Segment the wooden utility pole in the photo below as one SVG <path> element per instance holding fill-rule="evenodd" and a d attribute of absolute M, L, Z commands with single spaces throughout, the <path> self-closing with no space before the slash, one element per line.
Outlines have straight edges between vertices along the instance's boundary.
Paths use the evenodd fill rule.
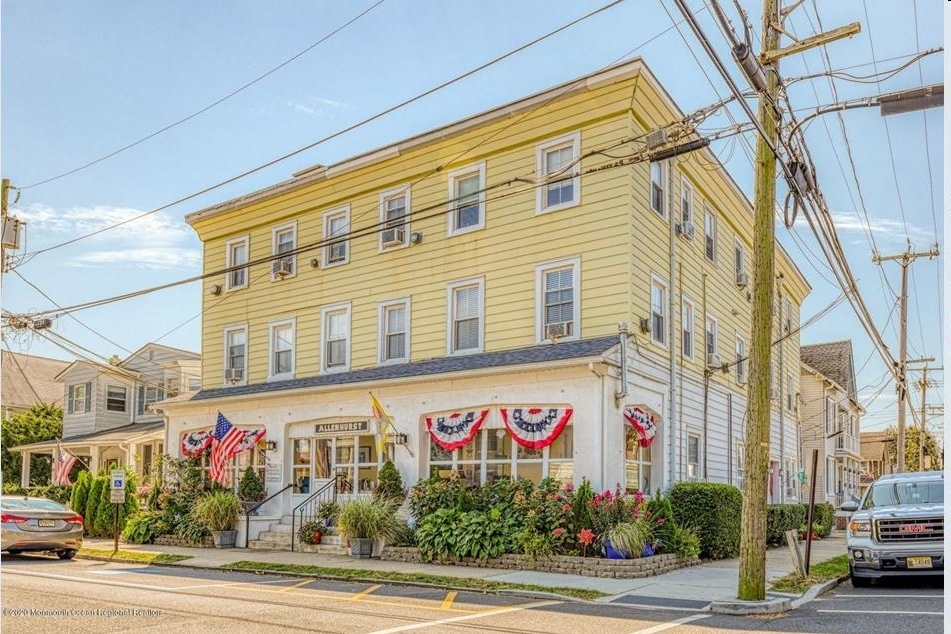
<path fill-rule="evenodd" d="M 929 437 L 926 426 L 927 404 L 927 392 L 929 385 L 928 378 L 929 366 L 926 364 L 922 370 L 922 377 L 918 384 L 921 391 L 920 418 L 918 436 L 918 471 L 924 471 L 924 447 L 925 439 Z"/>
<path fill-rule="evenodd" d="M 901 267 L 899 350 L 899 355 L 897 373 L 898 410 L 897 423 L 897 473 L 905 472 L 905 421 L 907 394 L 907 379 L 906 375 L 907 363 L 907 271 L 909 264 L 919 257 L 925 257 L 932 258 L 938 256 L 938 249 L 936 244 L 930 252 L 913 252 L 909 250 L 901 254 L 889 256 L 874 255 L 872 259 L 877 264 L 890 260 L 897 260 Z"/>
<path fill-rule="evenodd" d="M 0 184 L 0 233 L 4 233 L 3 238 L 0 242 L 0 275 L 6 271 L 6 236 L 8 217 L 8 201 L 10 186 L 10 179 L 2 179 L 2 184 Z"/>

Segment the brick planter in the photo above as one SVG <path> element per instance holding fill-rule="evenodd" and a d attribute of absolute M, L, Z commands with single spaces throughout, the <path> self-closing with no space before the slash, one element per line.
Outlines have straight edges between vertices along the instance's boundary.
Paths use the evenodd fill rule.
<path fill-rule="evenodd" d="M 184 539 L 174 535 L 161 535 L 156 537 L 153 543 L 157 545 L 179 546 L 201 548 L 214 548 L 214 542 L 212 537 L 210 536 L 205 537 L 200 543 Z"/>
<path fill-rule="evenodd" d="M 631 559 L 612 559 L 558 555 L 545 558 L 539 558 L 533 562 L 531 556 L 520 554 L 505 554 L 499 557 L 482 560 L 470 558 L 445 563 L 464 566 L 513 570 L 525 570 L 610 578 L 638 578 L 654 576 L 680 568 L 700 564 L 699 559 L 686 559 L 673 554 L 662 554 L 651 557 Z M 417 548 L 386 546 L 381 555 L 381 560 L 417 563 L 423 563 Z"/>

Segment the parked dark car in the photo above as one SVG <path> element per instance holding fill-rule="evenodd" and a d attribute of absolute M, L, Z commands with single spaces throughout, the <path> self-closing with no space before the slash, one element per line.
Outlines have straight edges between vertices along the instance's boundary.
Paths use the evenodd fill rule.
<path fill-rule="evenodd" d="M 1 496 L 0 501 L 0 550 L 13 554 L 29 551 L 42 551 L 54 553 L 61 559 L 72 559 L 81 547 L 83 538 L 83 517 L 63 505 L 49 499 L 17 496 Z"/>

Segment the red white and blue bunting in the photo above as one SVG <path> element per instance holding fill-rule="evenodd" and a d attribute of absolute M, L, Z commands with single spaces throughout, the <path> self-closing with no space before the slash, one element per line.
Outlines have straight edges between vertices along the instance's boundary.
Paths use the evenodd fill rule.
<path fill-rule="evenodd" d="M 570 420 L 574 410 L 569 407 L 543 408 L 534 407 L 511 408 L 500 408 L 500 412 L 504 422 L 510 433 L 518 444 L 528 449 L 540 449 L 552 444 Z"/>
<path fill-rule="evenodd" d="M 434 442 L 445 450 L 452 451 L 465 445 L 474 438 L 488 415 L 489 409 L 455 412 L 450 414 L 426 418 L 427 428 Z"/>
<path fill-rule="evenodd" d="M 265 438 L 266 432 L 266 428 L 258 428 L 260 429 L 249 430 L 245 430 L 243 439 L 237 445 L 234 452 L 236 454 L 253 449 L 256 444 Z"/>
<path fill-rule="evenodd" d="M 208 430 L 202 430 L 188 433 L 183 436 L 181 451 L 184 456 L 190 457 L 194 457 L 204 452 L 207 448 L 211 446 L 213 438 L 213 434 Z"/>
<path fill-rule="evenodd" d="M 656 427 L 653 414 L 638 406 L 630 406 L 624 408 L 624 417 L 626 421 L 635 431 L 638 437 L 638 444 L 642 447 L 647 447 L 651 445 L 656 434 Z"/>

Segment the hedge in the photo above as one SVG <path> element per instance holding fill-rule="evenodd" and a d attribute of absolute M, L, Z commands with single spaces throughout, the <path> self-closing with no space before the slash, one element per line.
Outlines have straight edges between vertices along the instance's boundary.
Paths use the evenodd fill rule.
<path fill-rule="evenodd" d="M 669 495 L 677 525 L 692 527 L 698 532 L 700 539 L 700 556 L 709 559 L 724 559 L 738 556 L 740 539 L 742 506 L 742 495 L 738 488 L 728 484 L 703 482 L 680 482 L 673 486 Z"/>
<path fill-rule="evenodd" d="M 807 506 L 800 504 L 772 504 L 767 506 L 766 540 L 769 546 L 778 546 L 786 544 L 785 533 L 788 529 L 797 531 L 806 523 Z"/>
<path fill-rule="evenodd" d="M 831 503 L 826 502 L 814 504 L 813 523 L 818 525 L 817 536 L 821 538 L 829 536 L 834 525 L 835 513 L 834 507 Z M 803 519 L 802 524 L 805 524 L 808 511 L 808 505 L 803 503 Z"/>

